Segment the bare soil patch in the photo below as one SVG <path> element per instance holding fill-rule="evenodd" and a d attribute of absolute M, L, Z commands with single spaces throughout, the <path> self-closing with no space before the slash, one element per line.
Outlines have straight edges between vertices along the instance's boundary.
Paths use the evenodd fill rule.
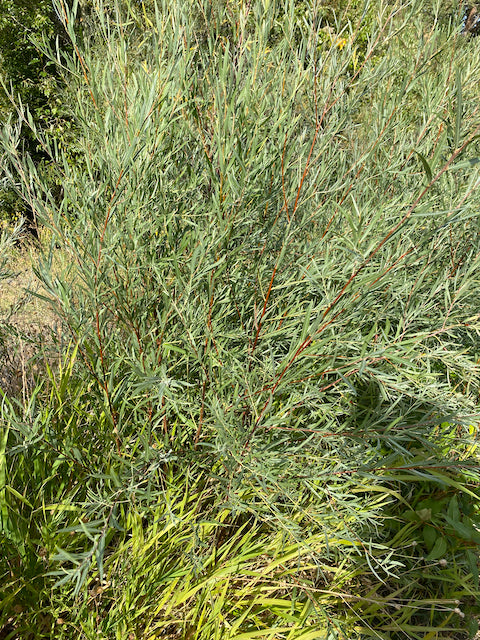
<path fill-rule="evenodd" d="M 0 280 L 0 389 L 9 396 L 25 395 L 34 383 L 35 375 L 44 365 L 47 350 L 50 359 L 55 336 L 60 334 L 58 319 L 49 307 L 48 303 L 37 295 L 42 293 L 42 285 L 32 269 L 38 256 L 38 249 L 30 243 L 24 242 L 19 246 L 9 248 L 7 267 L 9 275 Z"/>

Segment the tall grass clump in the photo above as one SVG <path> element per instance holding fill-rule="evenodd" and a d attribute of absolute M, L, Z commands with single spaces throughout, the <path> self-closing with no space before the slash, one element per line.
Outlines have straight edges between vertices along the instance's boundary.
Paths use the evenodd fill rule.
<path fill-rule="evenodd" d="M 426 17 L 418 2 L 377 3 L 367 38 L 363 24 L 344 24 L 327 40 L 315 2 L 307 5 L 298 21 L 294 2 L 160 2 L 154 6 L 93 3 L 89 29 L 77 37 L 75 9 L 58 0 L 55 7 L 71 39 L 73 54 L 45 49 L 64 76 L 77 135 L 74 153 L 38 129 L 25 105 L 2 130 L 2 172 L 34 212 L 50 240 L 35 268 L 47 301 L 63 326 L 61 358 L 47 363 L 45 375 L 27 399 L 2 395 L 0 467 L 1 558 L 0 617 L 10 637 L 243 639 L 446 638 L 458 632 L 476 635 L 479 529 L 477 429 L 479 325 L 478 138 L 480 123 L 477 95 L 478 51 L 452 27 Z M 21 127 L 29 126 L 50 162 L 46 173 L 21 149 Z M 362 56 L 356 55 L 358 33 L 362 33 Z"/>

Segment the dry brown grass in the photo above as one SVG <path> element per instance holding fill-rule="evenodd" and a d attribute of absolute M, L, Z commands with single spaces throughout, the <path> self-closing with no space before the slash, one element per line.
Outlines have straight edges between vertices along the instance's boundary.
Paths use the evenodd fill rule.
<path fill-rule="evenodd" d="M 53 338 L 59 331 L 58 320 L 46 302 L 36 295 L 42 293 L 42 286 L 32 269 L 38 257 L 38 248 L 25 237 L 18 245 L 9 248 L 7 265 L 9 274 L 6 278 L 0 281 L 0 388 L 9 396 L 25 397 L 28 390 L 32 388 L 35 377 L 43 367 L 47 352 L 51 360 L 52 356 Z"/>

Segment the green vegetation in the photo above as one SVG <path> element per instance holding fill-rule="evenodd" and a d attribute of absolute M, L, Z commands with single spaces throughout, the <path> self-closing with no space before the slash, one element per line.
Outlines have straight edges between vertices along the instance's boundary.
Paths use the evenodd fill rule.
<path fill-rule="evenodd" d="M 42 42 L 53 44 L 57 41 L 68 50 L 69 43 L 61 22 L 55 15 L 54 8 L 50 0 L 3 0 L 0 4 L 0 115 L 3 122 L 12 114 L 16 112 L 16 103 L 28 105 L 30 113 L 37 125 L 47 130 L 60 141 L 68 143 L 70 124 L 65 117 L 62 90 L 59 84 L 56 64 L 41 51 Z M 36 232 L 34 213 L 30 203 L 16 197 L 13 190 L 3 183 L 0 187 L 0 196 L 2 200 L 0 219 L 3 223 L 23 215 L 28 219 L 32 230 Z M 22 125 L 22 145 L 39 167 L 48 159 L 28 124 Z"/>
<path fill-rule="evenodd" d="M 19 389 L 0 392 L 0 633 L 4 638 L 245 640 L 436 639 L 474 637 L 478 629 L 480 539 L 478 425 L 480 294 L 478 46 L 459 34 L 457 8 L 441 13 L 418 2 L 347 4 L 335 27 L 324 5 L 267 0 L 226 2 L 166 0 L 154 6 L 92 2 L 81 39 L 76 30 L 76 2 L 71 9 L 60 0 L 55 4 L 71 43 L 59 51 L 43 43 L 65 85 L 62 101 L 75 133 L 74 148 L 38 122 L 23 101 L 1 131 L 3 181 L 31 207 L 43 230 L 34 266 L 38 296 L 57 328 L 23 366 L 33 372 Z M 21 143 L 26 126 L 44 155 L 41 167 Z M 4 235 L 0 250 L 7 261 L 9 237 Z"/>

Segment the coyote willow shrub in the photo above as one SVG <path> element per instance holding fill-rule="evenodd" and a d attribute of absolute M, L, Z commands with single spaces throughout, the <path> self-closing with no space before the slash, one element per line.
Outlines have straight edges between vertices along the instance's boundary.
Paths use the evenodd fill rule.
<path fill-rule="evenodd" d="M 76 54 L 54 53 L 73 95 L 72 112 L 79 134 L 75 162 L 19 107 L 19 121 L 30 126 L 64 189 L 60 202 L 51 192 L 28 155 L 22 154 L 15 122 L 3 128 L 3 168 L 52 237 L 37 272 L 73 346 L 60 373 L 51 373 L 51 394 L 43 414 L 31 402 L 23 422 L 10 404 L 3 417 L 12 425 L 12 457 L 36 447 L 67 478 L 61 496 L 45 480 L 46 503 L 68 504 L 48 520 L 50 570 L 76 581 L 76 593 L 96 577 L 114 583 L 122 620 L 138 620 L 118 596 L 123 577 L 143 567 L 150 594 L 141 602 L 143 638 L 176 620 L 186 637 L 255 637 L 275 628 L 290 638 L 351 637 L 374 628 L 396 637 L 442 627 L 448 631 L 471 623 L 453 611 L 467 612 L 478 587 L 475 551 L 479 541 L 475 445 L 476 423 L 479 269 L 477 138 L 480 127 L 471 49 L 435 29 L 426 30 L 417 4 L 383 6 L 360 63 L 351 69 L 356 42 L 320 47 L 322 24 L 313 7 L 299 26 L 291 3 L 162 2 L 142 29 L 138 6 L 125 14 L 94 2 L 95 33 L 81 46 L 75 36 L 75 13 L 60 1 L 56 4 Z M 118 611 L 112 600 L 99 617 L 104 633 Z M 63 268 L 53 264 L 56 253 L 68 256 Z M 158 595 L 170 584 L 171 603 Z M 238 569 L 219 569 L 238 557 Z"/>

